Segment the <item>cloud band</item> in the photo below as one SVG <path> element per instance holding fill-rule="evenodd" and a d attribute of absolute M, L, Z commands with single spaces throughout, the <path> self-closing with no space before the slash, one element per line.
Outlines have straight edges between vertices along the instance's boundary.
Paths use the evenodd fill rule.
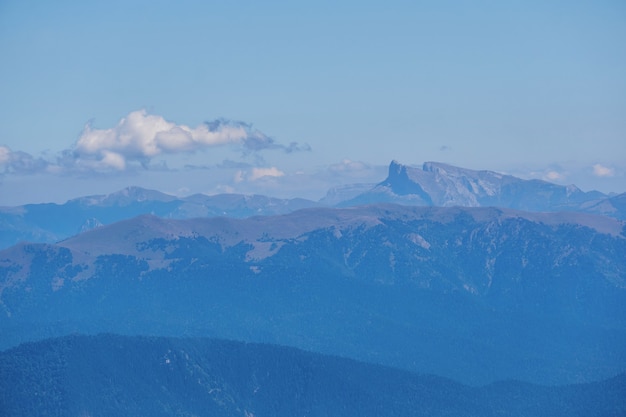
<path fill-rule="evenodd" d="M 268 149 L 280 149 L 288 153 L 311 149 L 307 145 L 303 146 L 293 143 L 286 146 L 276 143 L 273 139 L 246 123 L 229 121 L 221 119 L 206 123 L 194 128 L 169 122 L 160 116 L 148 114 L 145 110 L 137 110 L 121 119 L 115 127 L 107 129 L 95 129 L 88 123 L 71 152 L 77 164 L 97 169 L 125 170 L 129 161 L 135 161 L 145 165 L 153 157 L 164 154 L 191 153 L 215 146 L 232 145 L 240 146 L 244 153 L 256 152 Z"/>

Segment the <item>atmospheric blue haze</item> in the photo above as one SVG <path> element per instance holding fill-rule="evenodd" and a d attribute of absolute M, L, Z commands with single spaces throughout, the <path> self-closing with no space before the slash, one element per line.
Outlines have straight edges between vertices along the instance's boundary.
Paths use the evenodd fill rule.
<path fill-rule="evenodd" d="M 620 1 L 570 2 L 452 2 L 318 2 L 303 5 L 290 2 L 191 2 L 136 1 L 90 2 L 21 2 L 10 0 L 0 3 L 0 116 L 0 204 L 11 205 L 47 201 L 61 201 L 91 192 L 111 192 L 133 184 L 176 194 L 238 192 L 319 199 L 332 184 L 382 181 L 390 159 L 409 164 L 438 161 L 474 169 L 490 169 L 529 178 L 540 178 L 563 184 L 575 183 L 584 190 L 623 192 L 626 188 L 626 77 L 626 5 Z M 88 123 L 93 131 L 113 129 L 132 115 L 143 112 L 170 123 L 195 129 L 220 118 L 227 126 L 246 126 L 250 135 L 262 134 L 268 146 L 251 149 L 240 141 L 192 147 L 175 147 L 133 160 L 129 146 L 114 150 L 103 170 L 102 155 L 85 158 L 78 145 Z M 100 143 L 99 151 L 111 151 L 111 143 Z"/>

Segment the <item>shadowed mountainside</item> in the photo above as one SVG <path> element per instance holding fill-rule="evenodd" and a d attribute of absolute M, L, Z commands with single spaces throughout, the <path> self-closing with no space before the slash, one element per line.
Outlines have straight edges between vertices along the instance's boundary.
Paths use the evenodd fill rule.
<path fill-rule="evenodd" d="M 305 209 L 286 215 L 240 219 L 216 218 L 173 220 L 145 216 L 95 229 L 55 245 L 23 244 L 0 252 L 0 328 L 3 346 L 74 332 L 206 336 L 280 344 L 349 357 L 447 377 L 472 384 L 512 378 L 546 384 L 582 382 L 606 378 L 626 369 L 626 241 L 623 221 L 578 213 L 528 213 L 490 208 L 437 208 L 384 205 L 343 209 Z"/>
<path fill-rule="evenodd" d="M 16 417 L 41 415 L 58 416 L 101 416 L 128 415 L 153 417 L 179 415 L 210 416 L 359 416 L 521 416 L 528 417 L 551 416 L 617 416 L 626 414 L 626 378 L 624 374 L 604 381 L 580 385 L 549 387 L 512 382 L 495 383 L 481 388 L 468 387 L 443 378 L 413 374 L 405 371 L 272 345 L 250 344 L 210 339 L 185 339 L 130 337 L 103 334 L 96 336 L 71 336 L 31 343 L 0 353 L 0 414 Z"/>

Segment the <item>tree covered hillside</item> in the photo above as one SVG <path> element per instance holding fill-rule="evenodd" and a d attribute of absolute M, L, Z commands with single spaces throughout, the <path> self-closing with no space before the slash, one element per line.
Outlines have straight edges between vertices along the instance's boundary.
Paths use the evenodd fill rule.
<path fill-rule="evenodd" d="M 626 412 L 626 375 L 598 383 L 558 387 L 546 387 L 513 382 L 497 383 L 481 388 L 471 388 L 440 377 L 420 375 L 385 367 L 273 345 L 253 344 L 201 338 L 187 339 L 128 337 L 104 334 L 96 336 L 70 336 L 31 343 L 0 353 L 0 414 L 13 417 L 30 416 L 257 416 L 340 416 L 344 417 L 383 416 L 568 416 L 621 416 Z"/>

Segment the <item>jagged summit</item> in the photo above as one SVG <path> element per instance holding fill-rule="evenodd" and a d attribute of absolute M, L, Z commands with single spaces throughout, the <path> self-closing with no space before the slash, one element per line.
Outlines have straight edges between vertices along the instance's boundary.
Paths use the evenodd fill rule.
<path fill-rule="evenodd" d="M 417 196 L 427 204 L 424 205 L 433 205 L 432 200 L 426 191 L 420 186 L 420 181 L 416 181 L 416 175 L 410 175 L 408 171 L 413 171 L 414 169 L 401 164 L 394 160 L 390 164 L 388 176 L 386 180 L 378 184 L 378 186 L 388 187 L 395 194 L 402 196 Z"/>
<path fill-rule="evenodd" d="M 63 204 L 31 204 L 15 207 L 0 207 L 0 249 L 24 240 L 34 242 L 55 242 L 101 225 L 109 224 L 143 214 L 152 214 L 160 217 L 177 219 L 218 216 L 241 217 L 282 214 L 305 208 L 324 206 L 340 207 L 384 203 L 400 204 L 413 206 L 464 207 L 499 207 L 530 211 L 575 211 L 599 214 L 626 220 L 625 194 L 608 196 L 598 192 L 584 192 L 575 186 L 562 186 L 538 180 L 526 180 L 491 171 L 466 169 L 439 162 L 426 162 L 420 167 L 405 165 L 395 160 L 390 163 L 387 178 L 376 184 L 345 184 L 330 189 L 324 198 L 317 202 L 298 198 L 282 199 L 259 195 L 224 194 L 218 195 L 197 194 L 186 197 L 176 197 L 159 191 L 133 186 L 106 195 L 93 195 L 70 200 Z"/>
<path fill-rule="evenodd" d="M 524 180 L 513 176 L 485 170 L 480 171 L 457 167 L 440 162 L 425 162 L 421 168 L 404 165 L 395 160 L 390 163 L 387 178 L 371 189 L 340 205 L 344 206 L 387 202 L 404 204 L 447 207 L 452 206 L 477 207 L 486 206 L 494 206 L 533 211 L 549 211 L 576 210 L 583 203 L 606 198 L 604 194 L 597 192 L 584 192 L 574 186 L 563 186 L 539 180 Z"/>

